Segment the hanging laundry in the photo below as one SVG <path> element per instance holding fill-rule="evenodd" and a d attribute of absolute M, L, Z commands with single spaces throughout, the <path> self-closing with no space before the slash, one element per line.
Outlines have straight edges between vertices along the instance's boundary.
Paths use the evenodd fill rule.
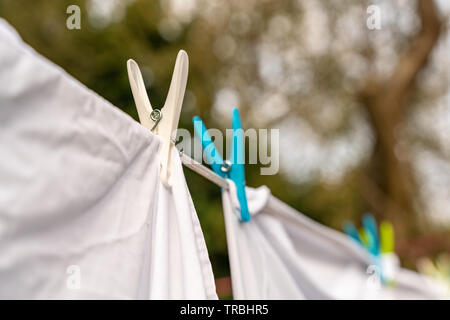
<path fill-rule="evenodd" d="M 376 267 L 372 265 L 370 256 L 364 249 L 345 235 L 315 222 L 290 207 L 271 195 L 270 191 L 266 186 L 257 189 L 247 188 L 246 193 L 251 217 L 249 222 L 241 222 L 239 203 L 233 182 L 229 181 L 229 188 L 222 193 L 233 293 L 234 299 L 437 299 L 443 296 L 433 281 L 414 272 L 403 269 L 397 270 L 395 286 L 383 286 L 380 282 Z"/>
<path fill-rule="evenodd" d="M 0 299 L 22 298 L 41 299 L 101 298 L 126 299 L 216 299 L 214 279 L 202 231 L 186 184 L 178 153 L 173 153 L 173 188 L 166 188 L 159 182 L 160 162 L 158 156 L 161 140 L 121 111 L 88 89 L 24 44 L 13 28 L 0 18 L 0 295 Z"/>

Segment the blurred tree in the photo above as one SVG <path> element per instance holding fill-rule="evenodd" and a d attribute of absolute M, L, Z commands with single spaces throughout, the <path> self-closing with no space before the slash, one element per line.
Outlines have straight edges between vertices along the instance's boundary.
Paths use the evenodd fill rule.
<path fill-rule="evenodd" d="M 280 128 L 280 174 L 261 177 L 258 164 L 245 166 L 249 186 L 268 185 L 275 195 L 319 222 L 340 229 L 342 222 L 349 219 L 359 222 L 362 212 L 369 211 L 394 223 L 399 253 L 404 261 L 450 249 L 449 223 L 450 191 L 450 135 L 448 121 L 450 110 L 444 99 L 449 94 L 448 23 L 432 0 L 404 1 L 384 1 L 246 0 L 188 0 L 184 1 L 112 0 L 0 0 L 0 15 L 12 24 L 30 45 L 92 89 L 137 119 L 126 71 L 126 59 L 133 58 L 140 64 L 152 104 L 157 107 L 163 105 L 177 51 L 184 47 L 190 58 L 189 77 L 180 126 L 192 130 L 191 117 L 200 114 L 210 127 L 229 128 L 231 108 L 239 105 L 246 128 Z M 229 274 L 219 188 L 187 170 L 186 175 L 205 235 L 216 277 Z M 66 7 L 75 3 L 81 7 L 81 30 L 67 30 L 66 25 Z M 368 5 L 378 5 L 381 13 L 381 30 L 371 30 L 366 26 Z M 440 1 L 440 11 L 448 7 Z M 440 224 L 443 233 L 437 234 Z"/>
<path fill-rule="evenodd" d="M 407 232 L 417 232 L 419 226 L 417 222 L 417 202 L 415 198 L 418 193 L 417 186 L 413 178 L 409 161 L 402 159 L 403 154 L 407 155 L 408 150 L 398 150 L 399 141 L 396 132 L 405 122 L 405 116 L 410 103 L 410 97 L 416 83 L 417 74 L 426 66 L 430 54 L 437 42 L 441 31 L 441 21 L 433 1 L 425 0 L 418 0 L 417 5 L 417 11 L 420 18 L 420 28 L 411 38 L 404 52 L 400 54 L 396 65 L 389 76 L 381 78 L 375 74 L 367 74 L 365 83 L 358 94 L 370 117 L 371 124 L 376 136 L 376 146 L 371 159 L 372 169 L 370 173 L 364 177 L 366 197 L 374 211 L 393 222 L 397 233 L 403 238 Z"/>

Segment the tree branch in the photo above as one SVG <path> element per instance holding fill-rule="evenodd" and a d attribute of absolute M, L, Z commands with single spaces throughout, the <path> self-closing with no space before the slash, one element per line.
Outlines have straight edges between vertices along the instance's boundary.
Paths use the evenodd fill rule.
<path fill-rule="evenodd" d="M 385 86 L 379 88 L 386 93 L 384 100 L 393 102 L 384 105 L 387 107 L 392 104 L 397 106 L 400 109 L 403 101 L 409 90 L 413 84 L 419 71 L 425 66 L 429 56 L 437 41 L 440 33 L 441 26 L 441 22 L 437 12 L 437 9 L 433 0 L 418 0 L 417 10 L 421 20 L 421 28 L 406 52 L 401 57 L 397 66 Z M 395 110 L 391 112 L 399 113 L 401 110 Z"/>
<path fill-rule="evenodd" d="M 370 75 L 358 97 L 368 110 L 377 139 L 376 149 L 372 159 L 372 175 L 388 198 L 384 204 L 386 211 L 383 215 L 391 220 L 400 230 L 400 234 L 408 233 L 413 230 L 417 230 L 414 225 L 416 220 L 408 215 L 414 213 L 414 201 L 417 191 L 407 162 L 401 161 L 396 152 L 398 145 L 396 130 L 403 122 L 407 95 L 412 89 L 418 74 L 425 66 L 432 50 L 437 43 L 441 30 L 441 22 L 435 4 L 433 0 L 417 0 L 417 11 L 421 20 L 421 26 L 408 48 L 400 57 L 397 65 L 389 78 L 381 81 Z"/>

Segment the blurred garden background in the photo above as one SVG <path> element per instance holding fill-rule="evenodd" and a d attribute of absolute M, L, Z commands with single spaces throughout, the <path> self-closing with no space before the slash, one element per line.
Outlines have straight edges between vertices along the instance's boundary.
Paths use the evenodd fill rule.
<path fill-rule="evenodd" d="M 131 57 L 140 65 L 152 105 L 163 107 L 177 53 L 182 48 L 189 54 L 189 77 L 179 127 L 192 131 L 192 116 L 199 115 L 210 128 L 231 128 L 231 108 L 239 107 L 244 128 L 275 128 L 280 130 L 280 172 L 272 176 L 261 176 L 258 165 L 246 165 L 247 185 L 254 187 L 267 184 L 274 195 L 316 221 L 342 231 L 342 223 L 348 219 L 359 226 L 362 214 L 369 212 L 379 221 L 388 220 L 394 224 L 396 251 L 405 267 L 416 269 L 421 258 L 433 259 L 450 251 L 450 40 L 449 28 L 450 2 L 446 0 L 363 1 L 359 0 L 326 1 L 310 0 L 54 0 L 0 0 L 0 15 L 13 25 L 27 43 L 97 93 L 138 120 L 127 76 L 126 61 Z M 216 278 L 229 276 L 224 226 L 219 188 L 186 168 L 186 178 L 201 222 Z M 81 8 L 81 29 L 70 30 L 66 27 L 67 7 L 73 3 Z M 380 28 L 369 28 L 367 8 L 372 5 L 379 9 Z"/>

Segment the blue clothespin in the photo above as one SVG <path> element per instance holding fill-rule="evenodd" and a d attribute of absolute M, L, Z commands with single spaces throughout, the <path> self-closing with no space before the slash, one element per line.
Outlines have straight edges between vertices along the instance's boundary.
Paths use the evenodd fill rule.
<path fill-rule="evenodd" d="M 241 220 L 245 222 L 249 221 L 250 217 L 245 190 L 245 180 L 244 163 L 245 159 L 244 154 L 244 135 L 238 110 L 235 108 L 232 115 L 232 125 L 233 133 L 231 145 L 231 150 L 229 160 L 224 160 L 216 148 L 205 126 L 199 117 L 193 117 L 194 130 L 201 141 L 204 152 L 214 172 L 224 178 L 228 178 L 232 180 L 236 186 L 238 199 L 240 204 Z"/>
<path fill-rule="evenodd" d="M 343 225 L 344 232 L 351 238 L 355 240 L 358 244 L 363 245 L 363 242 L 360 236 L 359 235 L 358 231 L 354 224 L 352 222 L 346 221 Z"/>
<path fill-rule="evenodd" d="M 387 282 L 384 274 L 383 267 L 381 260 L 380 239 L 376 222 L 374 216 L 369 213 L 363 215 L 362 221 L 367 237 L 367 249 L 373 256 L 373 264 L 377 266 L 380 270 L 380 279 L 383 284 L 386 284 Z"/>
<path fill-rule="evenodd" d="M 378 234 L 377 225 L 375 219 L 372 214 L 366 213 L 363 217 L 362 221 L 364 227 L 366 231 L 368 245 L 368 249 L 370 253 L 377 257 L 380 255 L 380 243 Z"/>
<path fill-rule="evenodd" d="M 350 237 L 366 248 L 372 255 L 376 257 L 380 255 L 380 242 L 378 234 L 376 221 L 372 215 L 368 213 L 364 215 L 362 220 L 364 229 L 363 230 L 364 234 L 363 234 L 365 241 L 363 241 L 357 229 L 353 223 L 348 221 L 343 223 L 343 228 L 345 233 Z"/>
<path fill-rule="evenodd" d="M 377 266 L 380 271 L 381 283 L 387 283 L 386 279 L 384 275 L 381 260 L 381 248 L 380 239 L 376 222 L 374 217 L 370 213 L 365 213 L 362 219 L 363 228 L 362 232 L 364 237 L 364 242 L 360 234 L 352 222 L 344 222 L 343 227 L 345 233 L 350 237 L 355 240 L 360 244 L 371 254 L 371 258 L 372 264 Z"/>

